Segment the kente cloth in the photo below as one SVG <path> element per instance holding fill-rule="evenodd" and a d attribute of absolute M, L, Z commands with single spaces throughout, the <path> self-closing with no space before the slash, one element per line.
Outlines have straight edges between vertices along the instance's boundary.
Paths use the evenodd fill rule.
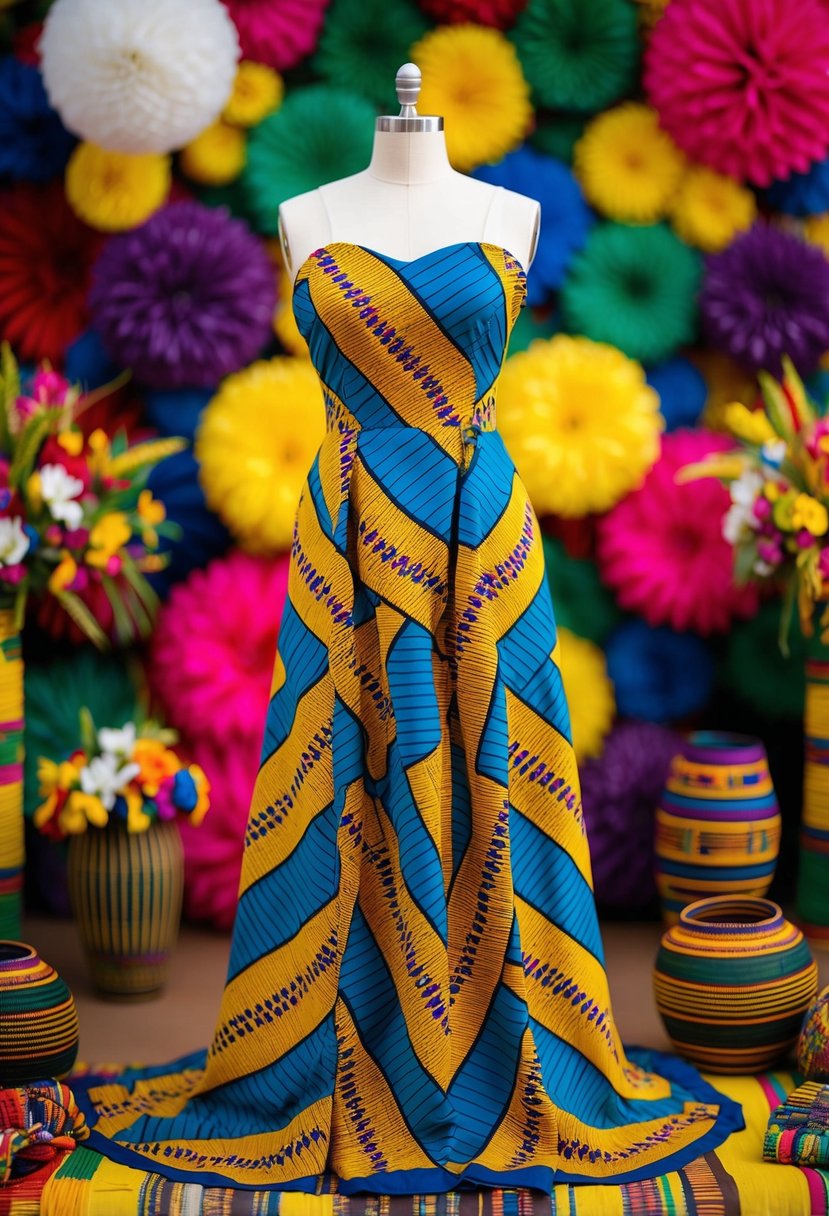
<path fill-rule="evenodd" d="M 201 1184 L 307 1191 L 437 1193 L 466 1185 L 549 1189 L 561 1181 L 636 1180 L 674 1169 L 718 1145 L 740 1121 L 740 1110 L 680 1061 L 624 1049 L 617 1034 L 606 976 L 556 631 L 538 520 L 495 423 L 495 384 L 526 289 L 525 272 L 509 251 L 489 242 L 460 242 L 406 262 L 339 240 L 310 255 L 295 280 L 294 311 L 321 381 L 327 427 L 298 502 L 261 762 L 250 809 L 227 981 L 211 1045 L 179 1061 L 84 1087 L 93 1147 L 121 1162 Z"/>
<path fill-rule="evenodd" d="M 829 1167 L 829 1085 L 814 1081 L 806 1081 L 795 1090 L 772 1112 L 764 1141 L 764 1156 L 767 1160 L 808 1166 Z"/>
<path fill-rule="evenodd" d="M 70 1088 L 56 1079 L 48 1078 L 17 1087 L 0 1089 L 0 1216 L 38 1216 L 44 1185 L 61 1163 L 89 1133 L 82 1113 L 78 1108 Z"/>

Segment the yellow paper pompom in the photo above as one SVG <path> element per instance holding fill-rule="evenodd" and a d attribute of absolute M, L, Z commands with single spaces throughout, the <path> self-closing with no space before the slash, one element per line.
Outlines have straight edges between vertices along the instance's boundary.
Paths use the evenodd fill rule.
<path fill-rule="evenodd" d="M 290 354 L 304 358 L 309 358 L 308 346 L 298 328 L 293 309 L 293 283 L 285 268 L 279 239 L 265 240 L 265 247 L 273 263 L 279 279 L 278 302 L 273 318 L 273 331 L 283 349 Z"/>
<path fill-rule="evenodd" d="M 574 169 L 588 200 L 606 216 L 621 222 L 650 224 L 661 218 L 666 212 L 682 176 L 685 158 L 668 135 L 660 128 L 656 111 L 645 104 L 627 102 L 600 115 L 588 124 L 574 151 Z"/>
<path fill-rule="evenodd" d="M 818 246 L 829 258 L 829 212 L 809 216 L 803 223 L 803 234 L 807 241 Z"/>
<path fill-rule="evenodd" d="M 179 163 L 183 172 L 194 181 L 207 185 L 217 186 L 226 184 L 236 179 L 244 168 L 246 156 L 246 135 L 241 129 L 219 120 L 206 128 L 192 141 L 181 150 Z"/>
<path fill-rule="evenodd" d="M 281 76 L 273 69 L 263 64 L 243 59 L 238 67 L 231 96 L 225 106 L 222 116 L 226 122 L 242 127 L 249 127 L 257 124 L 280 106 L 284 95 L 284 85 Z"/>
<path fill-rule="evenodd" d="M 439 27 L 429 32 L 413 47 L 411 55 L 422 71 L 423 83 L 418 105 L 420 114 L 444 115 L 447 151 L 450 161 L 459 171 L 467 171 L 486 162 L 499 160 L 522 140 L 530 125 L 533 113 L 530 101 L 530 92 L 515 49 L 501 32 L 493 28 L 469 24 Z"/>
<path fill-rule="evenodd" d="M 612 683 L 608 675 L 604 652 L 596 645 L 561 626 L 558 630 L 558 650 L 556 657 L 560 670 L 570 713 L 573 746 L 578 762 L 600 754 L 606 737 L 611 728 L 615 714 L 615 697 Z"/>
<path fill-rule="evenodd" d="M 90 226 L 104 232 L 124 231 L 142 224 L 163 204 L 169 192 L 171 180 L 170 156 L 152 153 L 134 154 L 106 150 L 88 142 L 82 142 L 74 150 L 66 167 L 65 188 L 68 201 L 78 217 Z"/>
<path fill-rule="evenodd" d="M 584 338 L 555 335 L 551 340 L 539 339 L 507 361 L 498 383 L 497 416 L 498 428 L 538 513 L 574 517 L 605 511 L 640 484 L 659 455 L 659 437 L 663 424 L 658 394 L 647 384 L 642 366 L 613 347 Z"/>
<path fill-rule="evenodd" d="M 217 513 L 247 552 L 258 554 L 273 553 L 290 547 L 295 512 L 304 481 L 325 433 L 325 413 L 319 379 L 309 360 L 281 356 L 259 361 L 226 379 L 204 410 L 196 436 L 195 455 L 200 464 L 200 478 L 208 506 Z"/>
<path fill-rule="evenodd" d="M 757 212 L 756 200 L 753 192 L 730 178 L 705 167 L 694 165 L 688 169 L 681 182 L 672 204 L 671 217 L 675 230 L 682 240 L 707 252 L 718 252 L 730 244 L 737 234 L 751 227 Z"/>

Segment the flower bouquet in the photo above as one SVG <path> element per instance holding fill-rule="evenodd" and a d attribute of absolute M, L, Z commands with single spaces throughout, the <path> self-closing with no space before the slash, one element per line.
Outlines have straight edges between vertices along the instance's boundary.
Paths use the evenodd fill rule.
<path fill-rule="evenodd" d="M 738 402 L 725 407 L 724 419 L 736 443 L 734 452 L 715 455 L 682 471 L 683 481 L 705 476 L 719 477 L 729 488 L 732 503 L 723 520 L 723 534 L 734 545 L 736 581 L 757 580 L 783 593 L 780 639 L 784 651 L 794 609 L 808 647 L 804 725 L 806 743 L 800 865 L 797 900 L 799 917 L 814 945 L 829 946 L 829 813 L 829 421 L 810 399 L 792 363 L 784 357 L 782 381 L 760 372 L 761 406 L 753 410 Z"/>
<path fill-rule="evenodd" d="M 55 839 L 69 838 L 68 875 L 70 901 L 96 988 L 102 993 L 124 997 L 144 997 L 155 994 L 163 985 L 178 931 L 183 894 L 183 854 L 176 819 L 181 815 L 197 826 L 209 807 L 209 782 L 200 766 L 184 764 L 173 749 L 177 735 L 151 722 L 97 731 L 87 710 L 81 714 L 81 748 L 62 761 L 40 757 L 38 769 L 42 802 L 34 816 L 35 827 Z"/>

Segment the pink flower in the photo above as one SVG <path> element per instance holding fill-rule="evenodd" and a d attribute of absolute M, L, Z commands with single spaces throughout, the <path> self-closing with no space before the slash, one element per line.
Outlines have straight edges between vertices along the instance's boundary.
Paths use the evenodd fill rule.
<path fill-rule="evenodd" d="M 677 430 L 663 437 L 661 455 L 640 489 L 627 497 L 598 522 L 598 560 L 602 580 L 616 591 L 621 607 L 642 615 L 652 626 L 667 624 L 679 631 L 692 630 L 704 635 L 727 630 L 732 618 L 752 616 L 757 608 L 757 587 L 736 587 L 733 576 L 733 548 L 722 535 L 723 519 L 730 505 L 729 493 L 720 482 L 712 478 L 677 485 L 676 476 L 680 469 L 700 460 L 710 452 L 731 450 L 733 443 L 729 438 L 702 430 Z"/>
<path fill-rule="evenodd" d="M 281 71 L 294 66 L 314 50 L 322 25 L 325 10 L 329 0 L 224 0 L 238 32 L 243 58 L 266 64 Z"/>
<path fill-rule="evenodd" d="M 172 794 L 174 786 L 174 776 L 166 777 L 159 787 L 154 799 L 158 809 L 158 818 L 164 820 L 171 820 L 177 818 L 178 812 L 172 800 Z"/>

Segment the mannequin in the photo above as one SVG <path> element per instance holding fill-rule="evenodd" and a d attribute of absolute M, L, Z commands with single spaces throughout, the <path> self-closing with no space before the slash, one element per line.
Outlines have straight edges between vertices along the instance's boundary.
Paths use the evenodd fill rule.
<path fill-rule="evenodd" d="M 421 73 L 415 64 L 405 64 L 397 74 L 396 83 L 401 115 L 378 117 L 371 160 L 366 170 L 285 201 L 279 209 L 279 229 L 285 263 L 293 280 L 306 259 L 318 248 L 337 241 L 359 244 L 397 260 L 412 261 L 428 253 L 456 243 L 479 240 L 506 248 L 527 270 L 536 250 L 540 220 L 539 202 L 512 191 L 475 180 L 453 169 L 447 154 L 442 117 L 417 115 L 415 105 L 420 89 Z"/>

